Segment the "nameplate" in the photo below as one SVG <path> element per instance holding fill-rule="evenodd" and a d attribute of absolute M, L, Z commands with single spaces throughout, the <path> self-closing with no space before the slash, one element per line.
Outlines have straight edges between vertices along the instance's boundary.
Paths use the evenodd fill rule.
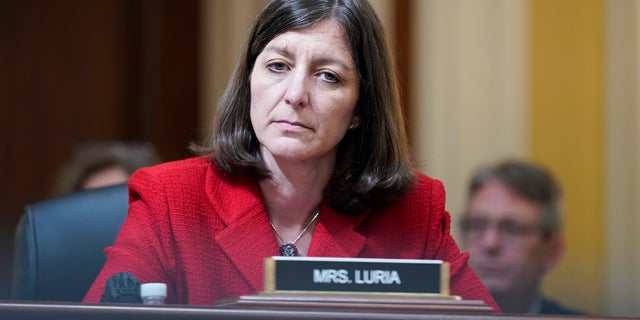
<path fill-rule="evenodd" d="M 276 256 L 265 259 L 265 274 L 264 293 L 274 293 L 292 291 L 298 291 L 314 293 L 318 292 L 369 293 L 424 294 L 443 296 L 449 296 L 449 263 L 437 260 L 397 259 L 347 258 L 305 257 L 292 257 Z"/>

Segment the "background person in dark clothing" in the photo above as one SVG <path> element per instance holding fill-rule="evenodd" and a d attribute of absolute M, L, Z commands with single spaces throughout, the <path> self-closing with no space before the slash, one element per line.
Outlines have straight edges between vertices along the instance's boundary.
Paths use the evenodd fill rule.
<path fill-rule="evenodd" d="M 484 168 L 476 172 L 469 185 L 466 211 L 461 223 L 463 249 L 470 253 L 470 264 L 491 293 L 504 313 L 562 314 L 582 314 L 582 312 L 566 308 L 542 296 L 540 286 L 544 275 L 557 265 L 563 256 L 564 242 L 561 234 L 560 187 L 549 172 L 538 166 L 520 161 L 507 161 L 491 167 Z"/>

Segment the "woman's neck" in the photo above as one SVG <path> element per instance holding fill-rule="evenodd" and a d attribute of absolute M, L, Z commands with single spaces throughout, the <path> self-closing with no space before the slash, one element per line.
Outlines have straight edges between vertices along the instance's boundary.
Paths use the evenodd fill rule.
<path fill-rule="evenodd" d="M 276 162 L 267 160 L 267 166 L 271 172 L 271 178 L 262 180 L 259 184 L 267 210 L 273 223 L 284 228 L 291 228 L 297 226 L 302 226 L 308 222 L 322 202 L 323 192 L 331 176 L 333 169 L 333 164 L 329 165 L 321 163 L 288 163 Z"/>
<path fill-rule="evenodd" d="M 314 213 L 321 203 L 324 186 L 314 182 L 322 178 L 315 178 L 311 177 L 308 181 L 303 182 L 284 179 L 280 176 L 275 175 L 270 179 L 262 180 L 259 184 L 266 207 L 272 221 L 277 225 L 292 227 L 296 225 L 302 225 L 306 223 Z"/>

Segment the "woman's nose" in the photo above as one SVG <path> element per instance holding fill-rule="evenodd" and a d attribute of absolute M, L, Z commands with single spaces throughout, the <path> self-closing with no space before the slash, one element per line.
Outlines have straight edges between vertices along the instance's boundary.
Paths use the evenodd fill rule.
<path fill-rule="evenodd" d="M 284 97 L 285 103 L 293 107 L 302 107 L 307 105 L 309 101 L 308 82 L 307 78 L 302 70 L 295 70 L 290 73 L 286 88 L 285 89 L 286 91 Z"/>

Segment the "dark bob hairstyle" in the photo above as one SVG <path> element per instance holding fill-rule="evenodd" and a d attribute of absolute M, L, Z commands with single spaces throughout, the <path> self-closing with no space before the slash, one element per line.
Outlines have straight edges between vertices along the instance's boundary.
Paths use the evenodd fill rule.
<path fill-rule="evenodd" d="M 325 196 L 334 210 L 344 213 L 360 212 L 374 205 L 385 204 L 402 194 L 414 180 L 404 122 L 395 72 L 391 61 L 382 26 L 372 7 L 364 0 L 275 0 L 268 3 L 258 15 L 226 89 L 218 104 L 208 144 L 199 150 L 201 154 L 209 154 L 219 170 L 231 174 L 245 171 L 259 179 L 270 178 L 270 173 L 263 163 L 258 141 L 250 120 L 250 76 L 257 57 L 269 42 L 277 36 L 290 30 L 307 28 L 324 19 L 334 19 L 342 26 L 359 72 L 360 88 L 356 111 L 360 119 L 360 126 L 347 132 L 339 145 L 334 172 L 325 190 Z"/>

